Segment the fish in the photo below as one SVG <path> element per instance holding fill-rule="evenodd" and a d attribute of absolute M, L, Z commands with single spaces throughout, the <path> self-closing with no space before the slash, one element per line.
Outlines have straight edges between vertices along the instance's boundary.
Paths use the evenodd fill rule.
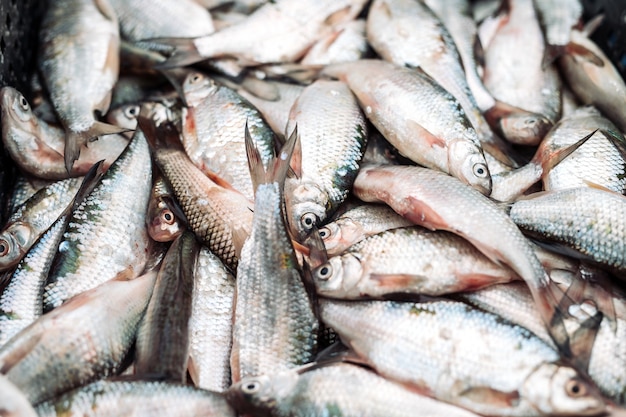
<path fill-rule="evenodd" d="M 194 38 L 162 38 L 158 40 L 162 44 L 176 47 L 161 68 L 190 65 L 210 58 L 234 57 L 240 65 L 255 65 L 269 63 L 291 62 L 299 58 L 318 40 L 335 29 L 338 25 L 351 20 L 359 14 L 366 2 L 365 0 L 330 0 L 318 1 L 308 0 L 302 1 L 279 0 L 263 4 L 244 21 L 227 27 L 211 35 Z"/>
<path fill-rule="evenodd" d="M 361 167 L 354 184 L 353 192 L 356 197 L 367 202 L 385 202 L 395 211 L 416 224 L 432 230 L 446 230 L 465 238 L 495 263 L 508 266 L 522 278 L 530 288 L 537 307 L 557 345 L 565 356 L 571 354 L 568 347 L 569 341 L 562 319 L 568 313 L 557 307 L 563 295 L 552 283 L 535 254 L 531 245 L 518 227 L 499 206 L 476 190 L 450 176 L 437 171 L 415 166 L 379 166 L 372 165 Z"/>
<path fill-rule="evenodd" d="M 614 271 L 621 273 L 626 269 L 625 251 L 623 250 L 624 240 L 620 233 L 626 209 L 626 197 L 612 191 L 588 187 L 578 187 L 533 194 L 515 202 L 510 208 L 510 217 L 524 233 L 563 251 L 570 256 L 590 260 Z"/>
<path fill-rule="evenodd" d="M 135 349 L 134 372 L 137 376 L 145 375 L 185 383 L 187 366 L 189 342 L 189 323 L 192 310 L 192 299 L 195 264 L 199 250 L 199 245 L 194 234 L 186 230 L 172 243 L 161 264 L 151 296 L 141 323 L 138 328 Z"/>
<path fill-rule="evenodd" d="M 135 415 L 140 416 L 159 415 L 165 417 L 185 416 L 228 417 L 235 417 L 235 412 L 220 394 L 169 381 L 131 380 L 100 380 L 69 392 L 55 399 L 40 404 L 35 408 L 39 416 L 52 417 L 70 416 L 77 417 L 87 415 L 102 417 L 125 415 Z"/>
<path fill-rule="evenodd" d="M 181 235 L 186 228 L 185 223 L 184 215 L 175 202 L 173 193 L 163 178 L 160 176 L 154 180 L 146 216 L 146 223 L 148 234 L 152 239 L 158 242 L 171 242 Z"/>
<path fill-rule="evenodd" d="M 365 32 L 366 23 L 364 19 L 356 19 L 347 22 L 337 27 L 334 32 L 317 41 L 300 61 L 301 65 L 326 65 L 341 62 L 354 61 L 363 58 L 369 50 Z"/>
<path fill-rule="evenodd" d="M 105 161 L 104 167 L 108 168 L 124 149 L 128 143 L 127 139 L 119 134 L 112 134 L 80 148 L 80 155 L 73 165 L 71 171 L 67 172 L 64 161 L 65 133 L 60 127 L 50 124 L 39 118 L 32 110 L 28 102 L 19 91 L 11 87 L 3 87 L 0 91 L 0 107 L 2 114 L 2 135 L 4 147 L 12 158 L 23 172 L 43 179 L 58 180 L 85 175 L 92 165 L 101 160 Z"/>
<path fill-rule="evenodd" d="M 52 399 L 66 391 L 76 388 L 109 375 L 114 375 L 122 371 L 127 364 L 125 360 L 134 342 L 138 325 L 148 304 L 157 272 L 149 272 L 135 279 L 127 280 L 122 276 L 75 296 L 65 304 L 43 315 L 15 336 L 0 349 L 0 371 L 23 392 L 31 403 L 35 404 Z"/>
<path fill-rule="evenodd" d="M 381 204 L 360 204 L 348 210 L 336 218 L 331 222 L 319 228 L 319 234 L 322 239 L 326 251 L 328 256 L 334 256 L 343 253 L 353 245 L 368 237 L 384 231 L 413 225 L 413 223 L 398 214 L 394 211 L 389 206 Z"/>
<path fill-rule="evenodd" d="M 130 278 L 139 276 L 147 261 L 150 240 L 145 227 L 145 219 L 152 182 L 150 155 L 144 132 L 138 131 L 120 156 L 109 168 L 96 187 L 72 213 L 67 227 L 50 270 L 44 291 L 44 312 L 57 307 L 74 295 L 97 286 L 123 272 Z"/>
<path fill-rule="evenodd" d="M 301 368 L 282 372 L 247 378 L 230 387 L 227 397 L 240 413 L 252 413 L 256 415 L 280 416 L 295 415 L 316 415 L 367 416 L 371 417 L 380 416 L 391 417 L 414 416 L 417 409 L 422 416 L 476 417 L 474 413 L 429 398 L 388 380 L 365 368 L 348 363 L 335 363 L 335 364 L 315 366 L 305 365 Z"/>
<path fill-rule="evenodd" d="M 171 123 L 165 121 L 158 126 L 142 114 L 138 119 L 140 128 L 145 132 L 150 144 L 152 157 L 173 192 L 177 202 L 188 222 L 187 227 L 195 233 L 199 240 L 216 254 L 232 272 L 236 271 L 242 248 L 252 230 L 253 203 L 241 193 L 231 188 L 226 188 L 209 179 L 189 158 L 185 152 L 177 131 Z"/>
<path fill-rule="evenodd" d="M 91 191 L 103 174 L 104 167 L 101 163 L 94 166 L 82 182 L 73 199 L 53 223 L 33 244 L 27 251 L 10 276 L 8 284 L 0 293 L 0 347 L 4 345 L 10 338 L 42 315 L 42 296 L 45 283 L 54 257 L 68 223 L 72 211 Z"/>
<path fill-rule="evenodd" d="M 520 279 L 517 275 L 508 268 L 497 265 L 491 261 L 466 240 L 452 233 L 441 231 L 431 231 L 419 226 L 392 229 L 369 237 L 352 246 L 341 255 L 334 256 L 311 272 L 318 295 L 331 298 L 352 299 L 388 298 L 395 294 L 413 294 L 437 296 L 464 291 L 471 291 L 491 285 Z"/>
<path fill-rule="evenodd" d="M 252 183 L 248 169 L 244 141 L 246 124 L 259 148 L 265 165 L 274 154 L 274 136 L 272 131 L 256 108 L 234 90 L 218 84 L 208 76 L 198 72 L 192 72 L 186 77 L 183 86 L 187 107 L 183 109 L 183 121 L 182 140 L 186 153 L 194 164 L 209 176 L 217 175 L 253 202 L 254 196 Z"/>
<path fill-rule="evenodd" d="M 368 131 L 365 118 L 353 94 L 345 83 L 338 81 L 318 80 L 305 88 L 292 107 L 284 136 L 296 131 L 299 138 L 298 146 L 291 161 L 291 167 L 296 175 L 285 180 L 285 203 L 290 231 L 297 241 L 303 241 L 313 228 L 321 225 L 338 207 L 347 197 L 360 165 L 365 149 Z"/>
<path fill-rule="evenodd" d="M 495 31 L 490 39 L 481 39 L 484 50 L 484 66 L 483 83 L 496 100 L 510 106 L 497 106 L 485 116 L 495 130 L 500 131 L 506 139 L 516 144 L 527 145 L 537 145 L 560 116 L 561 102 L 561 81 L 554 64 L 542 69 L 542 62 L 544 51 L 544 39 L 532 0 L 507 0 L 502 12 L 495 19 Z M 524 51 L 522 59 L 519 51 Z"/>
<path fill-rule="evenodd" d="M 192 312 L 189 324 L 190 345 L 189 350 L 189 375 L 197 387 L 223 393 L 231 384 L 231 377 L 230 360 L 231 352 L 235 288 L 236 288 L 235 278 L 222 263 L 219 258 L 203 245 L 199 253 L 195 271 L 194 288 L 192 298 Z"/>
<path fill-rule="evenodd" d="M 36 240 L 48 229 L 68 206 L 80 188 L 82 178 L 72 178 L 53 183 L 41 189 L 21 205 L 17 209 L 10 217 L 0 233 L 0 270 L 7 270 L 15 266 L 23 257 Z"/>
<path fill-rule="evenodd" d="M 357 356 L 381 375 L 438 399 L 482 415 L 530 416 L 535 415 L 601 415 L 605 410 L 606 405 L 597 388 L 575 369 L 562 363 L 559 353 L 528 331 L 493 314 L 481 311 L 461 302 L 445 300 L 418 303 L 385 301 L 345 301 L 320 299 L 320 318 L 339 334 L 343 343 L 354 351 Z"/>
<path fill-rule="evenodd" d="M 233 332 L 233 341 L 230 364 L 233 384 L 247 377 L 285 370 L 310 362 L 316 352 L 318 323 L 303 282 L 300 269 L 286 224 L 284 206 L 283 186 L 298 135 L 292 134 L 266 172 L 261 162 L 260 154 L 247 133 L 246 142 L 251 175 L 255 180 L 255 201 L 252 231 L 242 250 L 241 257 L 237 270 Z"/>
<path fill-rule="evenodd" d="M 323 74 L 334 77 L 346 82 L 356 97 L 367 118 L 402 155 L 423 166 L 450 174 L 487 195 L 491 192 L 491 180 L 484 154 L 476 133 L 457 100 L 429 77 L 419 70 L 399 67 L 390 63 L 378 60 L 362 60 L 354 62 L 329 65 L 323 70 Z"/>
<path fill-rule="evenodd" d="M 37 417 L 37 414 L 31 405 L 20 390 L 16 387 L 4 376 L 0 374 L 0 411 L 1 415 L 9 417 Z"/>
<path fill-rule="evenodd" d="M 71 172 L 73 163 L 79 156 L 81 147 L 96 137 L 105 134 L 120 133 L 123 129 L 96 120 L 94 113 L 97 109 L 102 115 L 108 110 L 113 86 L 117 80 L 119 72 L 119 39 L 118 20 L 108 0 L 63 0 L 54 2 L 43 15 L 39 37 L 38 67 L 41 73 L 54 108 L 66 133 L 64 159 L 67 172 Z"/>

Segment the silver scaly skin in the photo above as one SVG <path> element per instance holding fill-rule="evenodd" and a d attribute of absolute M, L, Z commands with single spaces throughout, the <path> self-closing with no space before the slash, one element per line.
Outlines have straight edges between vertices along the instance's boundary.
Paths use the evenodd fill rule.
<path fill-rule="evenodd" d="M 487 416 L 594 415 L 601 415 L 605 409 L 605 403 L 597 389 L 574 369 L 560 363 L 560 356 L 556 351 L 525 329 L 510 323 L 493 314 L 477 310 L 461 302 L 449 301 L 437 301 L 422 303 L 403 303 L 384 301 L 341 301 L 321 300 L 321 319 L 337 331 L 343 342 L 380 374 L 391 379 L 430 393 L 433 397 Z"/>
<path fill-rule="evenodd" d="M 149 301 L 154 284 L 156 271 L 129 281 L 124 279 L 115 279 L 71 299 L 65 304 L 42 316 L 14 337 L 0 349 L 0 372 L 6 375 L 28 398 L 34 404 L 54 398 L 64 392 L 109 375 L 114 375 L 123 370 L 125 359 L 134 343 L 138 325 Z"/>
<path fill-rule="evenodd" d="M 37 414 L 22 392 L 16 387 L 4 376 L 0 374 L 0 412 L 3 416 L 12 417 L 37 417 Z"/>
<path fill-rule="evenodd" d="M 626 230 L 626 197 L 615 192 L 587 187 L 579 187 L 537 194 L 516 202 L 512 205 L 510 213 L 511 219 L 526 233 L 551 245 L 555 245 L 580 258 L 591 260 L 621 273 L 626 272 L 626 241 L 624 237 Z"/>
<path fill-rule="evenodd" d="M 437 296 L 462 291 L 471 291 L 490 285 L 519 279 L 517 275 L 508 268 L 495 264 L 465 239 L 445 231 L 431 231 L 418 226 L 392 229 L 369 237 L 354 245 L 341 255 L 333 257 L 312 271 L 312 276 L 315 283 L 317 292 L 320 296 L 345 299 L 382 298 L 386 295 L 404 293 Z"/>
<path fill-rule="evenodd" d="M 183 109 L 183 131 L 182 140 L 186 153 L 194 164 L 204 172 L 211 171 L 227 182 L 252 201 L 254 196 L 252 183 L 248 169 L 244 139 L 245 126 L 247 125 L 254 140 L 261 153 L 265 167 L 274 154 L 274 134 L 260 113 L 250 102 L 228 87 L 220 85 L 204 74 L 192 72 L 186 78 L 183 84 L 186 102 L 189 107 Z"/>
<path fill-rule="evenodd" d="M 278 417 L 298 417 L 327 415 L 349 417 L 413 417 L 418 409 L 420 417 L 477 417 L 477 415 L 468 411 L 413 392 L 399 384 L 390 381 L 365 368 L 345 363 L 340 363 L 307 370 L 307 364 L 301 370 L 297 369 L 255 377 L 247 378 L 229 388 L 228 397 L 238 411 Z"/>
<path fill-rule="evenodd" d="M 48 278 L 44 294 L 44 312 L 60 305 L 71 297 L 84 291 L 93 288 L 115 276 L 122 271 L 130 277 L 136 277 L 141 273 L 147 260 L 149 241 L 145 225 L 145 219 L 151 187 L 151 166 L 149 149 L 142 131 L 137 131 L 126 149 L 107 171 L 95 188 L 73 212 Z"/>
<path fill-rule="evenodd" d="M 339 81 L 318 80 L 305 88 L 292 107 L 285 133 L 288 137 L 296 128 L 300 139 L 297 158 L 298 162 L 291 161 L 292 167 L 296 173 L 296 177 L 287 178 L 285 182 L 285 201 L 289 226 L 296 239 L 304 239 L 314 226 L 319 226 L 330 216 L 347 197 L 358 171 L 365 149 L 367 138 L 367 128 L 366 121 L 354 96 L 346 84 Z"/>
<path fill-rule="evenodd" d="M 304 65 L 326 65 L 341 62 L 354 61 L 363 58 L 368 49 L 368 45 L 365 33 L 365 22 L 362 18 L 347 22 L 336 28 L 335 32 L 316 42 L 301 60 L 300 63 Z"/>
<path fill-rule="evenodd" d="M 209 251 L 206 247 L 202 247 L 198 256 L 195 274 L 195 279 L 192 306 L 192 313 L 189 324 L 190 345 L 189 350 L 189 373 L 197 387 L 219 392 L 226 390 L 231 384 L 230 356 L 231 352 L 235 285 L 235 278 L 224 266 L 218 257 Z"/>
<path fill-rule="evenodd" d="M 564 47 L 570 42 L 572 28 L 578 24 L 582 17 L 583 11 L 583 7 L 580 0 L 534 0 L 533 2 L 539 16 L 544 32 L 545 40 L 547 45 Z"/>
<path fill-rule="evenodd" d="M 41 404 L 36 407 L 37 414 L 41 417 L 82 417 L 88 415 L 95 417 L 113 417 L 122 416 L 149 417 L 155 416 L 170 417 L 184 416 L 189 417 L 235 417 L 235 413 L 222 396 L 217 393 L 211 392 L 180 384 L 164 381 L 117 380 L 101 380 L 67 393 L 53 400 Z"/>

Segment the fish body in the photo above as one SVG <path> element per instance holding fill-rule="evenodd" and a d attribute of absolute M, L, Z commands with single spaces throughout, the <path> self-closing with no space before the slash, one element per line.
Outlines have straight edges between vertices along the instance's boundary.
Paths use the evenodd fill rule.
<path fill-rule="evenodd" d="M 298 239 L 304 239 L 314 226 L 319 226 L 330 216 L 347 197 L 359 168 L 365 149 L 367 138 L 367 130 L 366 121 L 353 94 L 344 82 L 319 80 L 305 88 L 292 107 L 286 130 L 286 136 L 297 130 L 299 137 L 299 161 L 291 163 L 297 177 L 287 178 L 285 182 L 285 202 L 291 232 Z"/>
<path fill-rule="evenodd" d="M 113 280 L 73 298 L 65 304 L 42 316 L 14 337 L 0 349 L 0 369 L 28 398 L 34 404 L 53 399 L 64 392 L 109 375 L 113 375 L 121 371 L 125 365 L 124 361 L 134 342 L 138 324 L 148 303 L 154 284 L 156 273 L 151 273 L 132 280 Z"/>
<path fill-rule="evenodd" d="M 413 226 L 386 231 L 367 238 L 351 247 L 343 254 L 332 258 L 312 271 L 312 275 L 318 294 L 322 296 L 345 299 L 382 298 L 391 294 L 406 293 L 436 296 L 463 291 L 470 291 L 497 283 L 519 279 L 509 268 L 504 268 L 493 263 L 466 240 L 448 232 L 440 231 L 430 231 L 418 226 Z"/>
<path fill-rule="evenodd" d="M 231 384 L 230 357 L 231 353 L 235 287 L 235 278 L 222 263 L 218 257 L 209 251 L 206 247 L 201 247 L 196 266 L 192 310 L 189 326 L 190 345 L 189 350 L 189 369 L 190 375 L 197 387 L 219 392 L 225 391 Z"/>
<path fill-rule="evenodd" d="M 119 71 L 119 34 L 117 18 L 108 0 L 63 0 L 54 2 L 47 10 L 43 17 L 39 39 L 39 68 L 56 112 L 66 132 L 66 141 L 64 151 L 66 168 L 69 173 L 74 161 L 78 158 L 81 146 L 98 135 L 118 132 L 122 130 L 100 122 L 95 119 L 94 112 L 96 110 L 103 114 L 108 110 L 112 88 L 117 80 Z"/>
<path fill-rule="evenodd" d="M 37 406 L 37 412 L 39 416 L 54 417 L 78 417 L 88 415 L 100 417 L 110 417 L 124 415 L 131 415 L 139 417 L 145 417 L 157 415 L 167 417 L 183 416 L 204 417 L 234 417 L 235 413 L 222 396 L 216 393 L 166 381 L 122 381 L 113 381 L 101 380 L 67 393 L 55 399 L 41 404 Z"/>
<path fill-rule="evenodd" d="M 190 159 L 203 171 L 211 171 L 223 179 L 252 201 L 254 194 L 247 163 L 244 139 L 245 127 L 247 125 L 254 140 L 261 152 L 264 163 L 267 164 L 274 153 L 274 137 L 272 131 L 256 108 L 232 89 L 222 86 L 203 74 L 192 71 L 183 84 L 183 90 L 188 108 L 183 110 L 183 144 Z"/>
<path fill-rule="evenodd" d="M 368 50 L 368 45 L 365 33 L 365 21 L 362 19 L 356 19 L 339 26 L 330 34 L 316 42 L 301 60 L 300 63 L 306 65 L 326 65 L 341 62 L 354 61 L 362 58 Z"/>
<path fill-rule="evenodd" d="M 427 397 L 411 391 L 382 377 L 371 371 L 351 364 L 341 363 L 300 372 L 293 370 L 256 377 L 247 378 L 233 386 L 229 391 L 229 398 L 239 411 L 278 417 L 297 416 L 339 415 L 347 417 L 370 417 L 381 416 L 389 417 L 414 416 L 417 409 L 420 416 L 429 417 L 441 416 L 460 417 L 476 417 L 473 413 Z"/>
<path fill-rule="evenodd" d="M 151 170 L 150 155 L 146 139 L 141 131 L 137 131 L 134 137 L 121 155 L 109 168 L 96 187 L 73 212 L 54 261 L 54 266 L 50 272 L 44 294 L 44 312 L 60 305 L 69 298 L 88 289 L 93 288 L 110 279 L 123 271 L 131 277 L 136 277 L 141 273 L 147 260 L 149 239 L 145 225 L 145 219 L 151 187 Z"/>
<path fill-rule="evenodd" d="M 463 303 L 451 301 L 437 301 L 422 303 L 401 303 L 385 301 L 364 301 L 356 302 L 323 300 L 320 305 L 322 320 L 337 331 L 343 342 L 355 351 L 357 355 L 383 376 L 429 393 L 434 398 L 465 408 L 482 415 L 495 416 L 568 415 L 598 415 L 604 413 L 605 403 L 597 389 L 585 380 L 574 368 L 560 364 L 560 357 L 557 352 L 527 330 L 512 324 L 492 314 L 475 309 Z"/>
<path fill-rule="evenodd" d="M 0 409 L 3 416 L 12 417 L 37 417 L 37 414 L 31 405 L 20 390 L 16 387 L 4 376 L 0 375 Z"/>
<path fill-rule="evenodd" d="M 336 77 L 346 82 L 357 98 L 366 116 L 391 144 L 403 155 L 421 165 L 450 174 L 488 195 L 491 190 L 491 179 L 482 149 L 475 130 L 470 123 L 458 101 L 424 73 L 414 69 L 404 68 L 378 60 L 361 60 L 356 62 L 331 65 L 325 68 L 324 73 Z"/>

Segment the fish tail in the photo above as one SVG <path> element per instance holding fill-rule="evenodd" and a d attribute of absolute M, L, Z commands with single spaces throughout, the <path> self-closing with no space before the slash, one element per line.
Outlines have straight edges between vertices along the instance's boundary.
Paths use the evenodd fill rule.
<path fill-rule="evenodd" d="M 186 66 L 206 60 L 206 57 L 201 56 L 194 42 L 194 38 L 158 38 L 145 41 L 154 44 L 172 51 L 169 56 L 164 62 L 157 64 L 154 68 L 158 70 L 171 69 L 173 68 Z"/>
<path fill-rule="evenodd" d="M 150 111 L 149 106 L 143 105 L 137 119 L 139 128 L 144 134 L 149 145 L 153 149 L 175 149 L 184 151 L 184 148 L 180 138 L 180 135 L 174 124 L 169 121 L 165 121 L 158 125 L 153 119 L 149 117 Z"/>
<path fill-rule="evenodd" d="M 604 67 L 604 62 L 596 53 L 581 45 L 570 41 L 567 45 L 546 45 L 542 61 L 542 68 L 544 70 L 552 64 L 555 60 L 564 55 L 570 55 L 591 63 L 599 67 Z"/>
<path fill-rule="evenodd" d="M 90 142 L 96 140 L 99 136 L 123 133 L 133 129 L 125 128 L 98 121 L 94 121 L 90 128 L 86 130 L 77 132 L 78 131 L 67 130 L 66 135 L 64 154 L 65 166 L 68 173 L 70 174 L 75 161 L 79 159 L 81 147 Z"/>
<path fill-rule="evenodd" d="M 104 164 L 104 160 L 100 160 L 91 167 L 84 177 L 79 189 L 78 190 L 67 210 L 72 211 L 81 204 L 84 199 L 89 195 L 100 181 L 106 170 Z"/>
<path fill-rule="evenodd" d="M 565 358 L 572 358 L 569 335 L 565 326 L 565 319 L 568 315 L 567 311 L 563 310 L 563 302 L 565 295 L 561 289 L 546 275 L 546 284 L 538 288 L 531 285 L 529 286 L 539 313 L 542 318 L 551 337 L 559 351 Z"/>

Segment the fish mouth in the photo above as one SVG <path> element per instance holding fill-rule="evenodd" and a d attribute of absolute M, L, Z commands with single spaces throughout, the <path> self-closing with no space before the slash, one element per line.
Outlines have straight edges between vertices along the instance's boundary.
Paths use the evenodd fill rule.
<path fill-rule="evenodd" d="M 510 142 L 520 145 L 534 146 L 538 145 L 552 127 L 554 122 L 539 114 L 533 113 L 525 113 L 523 114 L 512 114 L 501 119 L 499 123 L 503 134 Z"/>

